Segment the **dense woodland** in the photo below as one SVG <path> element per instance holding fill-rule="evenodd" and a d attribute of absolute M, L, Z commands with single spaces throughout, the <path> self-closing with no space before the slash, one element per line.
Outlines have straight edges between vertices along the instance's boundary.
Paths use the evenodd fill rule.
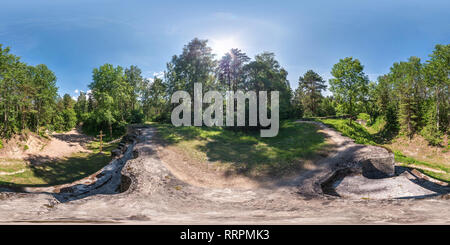
<path fill-rule="evenodd" d="M 140 68 L 133 66 L 126 68 L 106 64 L 94 69 L 92 73 L 92 81 L 89 85 L 90 93 L 81 92 L 76 102 L 67 94 L 62 97 L 58 95 L 55 74 L 44 65 L 30 66 L 20 61 L 19 57 L 9 53 L 9 49 L 0 47 L 0 134 L 2 138 L 7 138 L 24 130 L 30 130 L 41 134 L 47 130 L 56 131 L 70 130 L 77 124 L 81 125 L 86 133 L 97 135 L 100 129 L 111 136 L 120 135 L 127 124 L 148 121 L 170 121 L 170 114 L 173 106 L 170 102 L 171 95 L 178 90 L 188 91 L 193 97 L 193 84 L 199 82 L 203 84 L 203 90 L 234 91 L 280 91 L 280 118 L 284 119 L 305 117 L 346 116 L 351 120 L 361 115 L 366 115 L 366 121 L 370 124 L 385 122 L 384 133 L 391 136 L 402 135 L 410 138 L 416 134 L 422 135 L 433 145 L 443 144 L 444 135 L 449 133 L 450 111 L 449 86 L 450 82 L 450 45 L 437 45 L 427 61 L 421 61 L 417 56 L 393 64 L 389 73 L 379 77 L 377 81 L 370 81 L 364 71 L 364 67 L 358 59 L 347 57 L 342 59 L 332 67 L 331 73 L 333 78 L 328 81 L 332 96 L 324 97 L 323 93 L 327 88 L 325 80 L 318 74 L 311 70 L 299 77 L 298 88 L 293 92 L 287 79 L 288 72 L 279 64 L 273 53 L 265 52 L 257 55 L 252 59 L 239 49 L 233 49 L 223 57 L 215 57 L 206 40 L 194 39 L 183 48 L 181 55 L 174 55 L 168 63 L 163 77 L 143 78 Z"/>

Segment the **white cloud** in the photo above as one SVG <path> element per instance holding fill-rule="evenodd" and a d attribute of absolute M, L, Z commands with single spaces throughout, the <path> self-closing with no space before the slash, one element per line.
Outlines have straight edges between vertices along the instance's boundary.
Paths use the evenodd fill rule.
<path fill-rule="evenodd" d="M 159 71 L 161 72 L 154 72 L 153 75 L 155 78 L 163 78 L 164 74 L 164 71 Z"/>
<path fill-rule="evenodd" d="M 78 94 L 80 92 L 77 88 L 74 92 L 76 93 L 74 94 Z"/>

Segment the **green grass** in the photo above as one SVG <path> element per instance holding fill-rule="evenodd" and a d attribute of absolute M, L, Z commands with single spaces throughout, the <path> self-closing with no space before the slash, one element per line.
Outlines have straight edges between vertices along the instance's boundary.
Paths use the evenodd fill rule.
<path fill-rule="evenodd" d="M 351 121 L 347 119 L 315 119 L 335 129 L 340 132 L 343 135 L 353 139 L 357 143 L 361 144 L 365 144 L 376 145 L 376 141 L 375 143 L 374 138 L 365 128 L 365 127 L 359 124 L 354 121 Z"/>
<path fill-rule="evenodd" d="M 386 124 L 386 122 L 383 117 L 378 117 L 370 126 L 366 127 L 366 128 L 370 134 L 375 135 L 373 134 L 377 134 L 383 130 Z"/>
<path fill-rule="evenodd" d="M 248 174 L 267 174 L 274 175 L 283 174 L 297 168 L 301 168 L 301 160 L 314 158 L 318 152 L 326 148 L 325 135 L 319 132 L 317 126 L 311 124 L 301 123 L 296 123 L 292 121 L 281 122 L 279 133 L 276 137 L 266 138 L 260 137 L 260 130 L 247 132 L 239 131 L 235 131 L 219 127 L 177 127 L 167 124 L 153 124 L 158 130 L 158 134 L 166 144 L 173 144 L 184 150 L 189 156 L 201 161 L 208 161 L 217 163 L 221 163 L 232 168 L 237 168 Z"/>
<path fill-rule="evenodd" d="M 15 187 L 26 186 L 32 186 L 36 187 L 41 186 L 48 186 L 69 183 L 86 177 L 96 172 L 109 163 L 111 159 L 110 151 L 117 147 L 117 143 L 112 144 L 104 143 L 103 154 L 99 154 L 99 142 L 92 142 L 89 146 L 93 153 L 76 153 L 66 158 L 54 160 L 48 162 L 37 166 L 31 165 L 28 161 L 13 159 L 0 159 L 0 172 L 15 172 L 24 169 L 26 171 L 12 175 L 0 175 L 0 185 L 3 186 Z"/>
<path fill-rule="evenodd" d="M 363 120 L 367 122 L 371 121 L 370 120 L 370 115 L 366 113 L 359 113 L 357 117 L 357 119 Z"/>

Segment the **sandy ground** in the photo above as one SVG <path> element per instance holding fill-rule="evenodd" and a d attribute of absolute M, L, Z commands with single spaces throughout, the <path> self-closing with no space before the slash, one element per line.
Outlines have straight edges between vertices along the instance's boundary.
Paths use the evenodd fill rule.
<path fill-rule="evenodd" d="M 57 159 L 69 156 L 74 153 L 81 152 L 89 152 L 85 145 L 94 139 L 81 133 L 76 129 L 70 130 L 72 131 L 61 133 L 54 133 L 50 135 L 49 139 L 38 137 L 31 133 L 26 136 L 21 135 L 15 137 L 8 141 L 0 151 L 0 159 L 19 159 L 28 161 L 31 163 L 36 164 L 42 161 L 48 161 L 51 159 Z M 24 149 L 26 145 L 27 149 Z M 2 162 L 1 164 L 6 164 Z"/>
<path fill-rule="evenodd" d="M 125 192 L 116 194 L 111 191 L 114 186 L 104 185 L 96 194 L 80 199 L 67 202 L 59 202 L 53 194 L 21 194 L 5 192 L 0 193 L 0 222 L 5 223 L 29 222 L 36 223 L 70 223 L 74 222 L 91 223 L 105 222 L 111 223 L 156 224 L 418 224 L 450 224 L 450 199 L 448 194 L 422 199 L 393 199 L 339 198 L 321 194 L 317 189 L 317 181 L 330 173 L 331 166 L 359 154 L 360 150 L 367 151 L 379 149 L 354 144 L 350 139 L 341 136 L 331 129 L 325 129 L 338 145 L 338 152 L 326 159 L 314 169 L 300 174 L 295 178 L 266 187 L 252 186 L 242 189 L 230 185 L 226 187 L 214 187 L 212 183 L 190 184 L 188 179 L 180 180 L 170 171 L 171 167 L 162 161 L 158 155 L 159 144 L 154 140 L 155 128 L 146 128 L 134 149 L 138 156 L 128 161 L 120 172 L 129 179 L 131 184 Z"/>

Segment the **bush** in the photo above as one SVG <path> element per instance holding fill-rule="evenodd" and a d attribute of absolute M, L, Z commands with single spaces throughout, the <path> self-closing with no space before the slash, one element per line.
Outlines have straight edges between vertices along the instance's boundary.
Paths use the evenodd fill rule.
<path fill-rule="evenodd" d="M 4 148 L 3 147 L 3 143 L 1 139 L 0 141 L 0 149 Z"/>
<path fill-rule="evenodd" d="M 76 125 L 77 119 L 75 111 L 72 109 L 65 109 L 63 112 L 63 116 L 64 122 L 63 120 L 62 128 L 64 131 L 68 131 L 75 127 Z"/>
<path fill-rule="evenodd" d="M 386 121 L 384 116 L 381 116 L 377 117 L 375 121 L 374 121 L 370 127 L 371 127 L 373 131 L 378 132 L 379 132 L 384 129 L 384 128 L 386 125 Z"/>
<path fill-rule="evenodd" d="M 420 131 L 420 135 L 421 135 L 432 145 L 436 145 L 434 146 L 441 145 L 443 141 L 443 133 L 442 133 L 438 130 L 437 129 L 436 125 L 428 124 Z"/>
<path fill-rule="evenodd" d="M 431 145 L 435 145 L 436 146 L 442 144 L 443 140 L 442 136 L 443 137 L 444 133 L 439 130 L 441 129 L 437 128 L 436 112 L 434 108 L 435 108 L 433 103 L 431 103 L 431 106 L 428 106 L 428 110 L 426 111 L 425 118 L 425 125 L 420 132 L 420 136 L 421 134 Z"/>
<path fill-rule="evenodd" d="M 130 115 L 130 123 L 139 124 L 143 122 L 144 120 L 144 115 L 142 111 L 138 110 L 133 110 Z"/>
<path fill-rule="evenodd" d="M 366 113 L 359 113 L 357 117 L 357 119 L 363 120 L 367 122 L 371 121 L 370 120 L 370 115 Z"/>

